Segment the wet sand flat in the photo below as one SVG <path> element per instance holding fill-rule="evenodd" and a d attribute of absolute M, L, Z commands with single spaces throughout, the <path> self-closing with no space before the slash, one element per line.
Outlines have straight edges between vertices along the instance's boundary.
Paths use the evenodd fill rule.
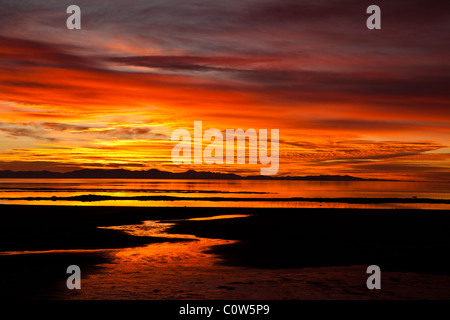
<path fill-rule="evenodd" d="M 450 299 L 450 267 L 447 257 L 450 247 L 450 213 L 446 211 L 404 210 L 311 209 L 187 208 L 156 208 L 33 206 L 1 205 L 0 263 L 2 274 L 2 297 L 29 299 L 244 299 L 248 298 L 261 299 Z M 149 220 L 172 224 L 166 231 L 176 237 L 135 236 L 119 230 L 97 228 L 108 226 L 139 225 Z M 78 292 L 65 289 L 66 269 L 69 264 L 79 264 L 83 271 L 83 289 Z M 365 268 L 372 264 L 379 265 L 383 273 L 383 291 L 369 291 L 365 285 Z M 191 218 L 231 215 L 226 219 L 191 219 Z M 192 235 L 195 239 L 177 238 L 177 235 Z M 236 213 L 246 216 L 232 218 Z"/>

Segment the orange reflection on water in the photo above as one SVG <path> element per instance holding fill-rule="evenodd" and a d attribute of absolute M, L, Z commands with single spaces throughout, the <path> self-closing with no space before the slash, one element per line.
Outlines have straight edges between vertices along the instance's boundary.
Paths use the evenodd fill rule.
<path fill-rule="evenodd" d="M 102 227 L 98 228 L 120 230 L 134 236 L 148 236 L 158 238 L 176 239 L 185 241 L 168 242 L 156 243 L 142 247 L 124 249 L 115 253 L 114 259 L 119 259 L 121 263 L 139 260 L 151 261 L 156 264 L 165 263 L 181 263 L 184 265 L 204 265 L 212 266 L 212 261 L 211 256 L 204 254 L 204 251 L 213 246 L 232 243 L 236 241 L 216 239 L 202 238 L 189 234 L 175 234 L 167 232 L 175 223 L 169 223 L 156 220 L 147 220 L 140 224 Z M 242 217 L 246 217 L 250 215 L 243 215 L 238 214 L 232 215 L 213 216 L 200 218 L 192 218 L 186 220 L 207 220 L 224 219 Z"/>
<path fill-rule="evenodd" d="M 120 230 L 135 235 L 150 235 L 156 237 L 168 238 L 168 242 L 156 243 L 140 247 L 128 248 L 110 251 L 111 262 L 101 265 L 102 271 L 88 276 L 83 282 L 83 288 L 76 297 L 82 299 L 96 299 L 100 297 L 104 299 L 179 299 L 200 298 L 208 295 L 208 290 L 217 291 L 216 285 L 221 269 L 229 270 L 229 268 L 222 267 L 218 264 L 219 258 L 213 254 L 205 252 L 213 246 L 229 244 L 236 242 L 231 240 L 199 238 L 192 235 L 178 234 L 169 234 L 164 232 L 173 224 L 157 221 L 147 221 L 138 225 L 106 227 L 102 228 Z M 172 242 L 174 237 L 182 240 L 180 241 Z"/>
<path fill-rule="evenodd" d="M 364 203 L 360 204 L 356 203 L 334 202 L 288 201 L 218 201 L 211 201 L 199 200 L 195 201 L 189 200 L 167 201 L 151 201 L 119 200 L 95 201 L 89 202 L 59 201 L 44 200 L 31 202 L 26 200 L 16 200 L 12 201 L 0 201 L 0 204 L 8 204 L 27 205 L 34 204 L 38 205 L 85 206 L 96 206 L 107 207 L 112 206 L 135 207 L 171 207 L 175 208 L 194 207 L 223 208 L 315 208 L 356 209 L 412 209 L 435 210 L 450 210 L 450 204 L 430 203 Z"/>
<path fill-rule="evenodd" d="M 234 214 L 230 215 L 222 215 L 206 217 L 203 217 L 191 218 L 187 220 L 194 221 L 198 221 L 213 220 L 222 219 L 239 218 L 248 217 L 251 215 L 247 214 Z"/>
<path fill-rule="evenodd" d="M 393 203 L 382 203 L 382 198 L 417 199 L 450 199 L 449 184 L 440 182 L 353 181 L 292 181 L 276 180 L 272 181 L 234 180 L 157 180 L 83 179 L 3 179 L 0 183 L 0 204 L 54 205 L 101 206 L 171 207 L 225 207 L 248 208 L 347 208 L 374 209 L 450 209 L 450 204 L 434 203 L 414 203 L 410 201 Z M 361 199 L 378 198 L 377 203 L 348 203 L 344 200 L 337 202 L 320 202 L 324 198 L 348 198 Z M 296 200 L 303 197 L 302 201 Z"/>

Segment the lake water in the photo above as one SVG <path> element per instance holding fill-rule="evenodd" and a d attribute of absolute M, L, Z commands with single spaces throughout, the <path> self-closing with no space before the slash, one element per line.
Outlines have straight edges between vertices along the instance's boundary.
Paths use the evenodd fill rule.
<path fill-rule="evenodd" d="M 374 181 L 343 182 L 339 181 L 263 181 L 241 180 L 166 180 L 102 179 L 0 179 L 0 204 L 77 205 L 114 206 L 191 207 L 274 207 L 375 208 L 385 209 L 404 208 L 437 209 L 450 209 L 450 203 L 428 203 L 419 199 L 439 199 L 450 200 L 450 184 L 441 182 L 408 182 Z M 388 201 L 378 200 L 376 204 L 369 201 L 350 201 L 341 198 L 363 199 L 368 198 L 413 199 L 406 201 Z M 340 199 L 335 202 L 321 201 L 317 198 Z M 407 203 L 418 200 L 424 203 Z M 366 202 L 364 203 L 348 203 L 350 202 Z M 100 196 L 105 198 L 94 198 Z"/>

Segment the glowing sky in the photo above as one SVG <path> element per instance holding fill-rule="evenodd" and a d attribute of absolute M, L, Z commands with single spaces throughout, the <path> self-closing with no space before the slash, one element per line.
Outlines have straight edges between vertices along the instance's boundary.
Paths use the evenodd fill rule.
<path fill-rule="evenodd" d="M 260 165 L 201 165 L 179 166 L 171 163 L 171 132 L 178 128 L 192 129 L 194 120 L 202 120 L 204 128 L 280 129 L 280 175 L 346 174 L 363 177 L 421 180 L 450 180 L 450 3 L 442 1 L 338 1 L 256 0 L 224 1 L 191 0 L 77 1 L 53 0 L 49 1 L 1 0 L 0 8 L 0 169 L 65 171 L 81 168 L 123 168 L 137 170 L 155 168 L 173 171 L 190 169 L 255 174 L 259 172 Z M 82 30 L 66 29 L 66 8 L 72 4 L 80 5 L 82 13 Z M 366 8 L 372 4 L 380 5 L 382 13 L 382 30 L 366 29 Z"/>

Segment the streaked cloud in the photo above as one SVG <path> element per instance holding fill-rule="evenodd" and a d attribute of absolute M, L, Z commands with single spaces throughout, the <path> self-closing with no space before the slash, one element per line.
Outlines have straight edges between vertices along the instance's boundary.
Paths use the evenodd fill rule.
<path fill-rule="evenodd" d="M 4 0 L 0 5 L 0 140 L 0 167 L 17 168 L 22 163 L 39 168 L 58 163 L 60 168 L 66 167 L 153 167 L 180 170 L 170 164 L 170 132 L 177 128 L 192 128 L 194 120 L 202 120 L 206 128 L 268 128 L 280 128 L 281 154 L 280 174 L 347 174 L 415 179 L 439 179 L 449 173 L 448 149 L 450 138 L 450 70 L 448 36 L 450 29 L 450 4 L 442 2 L 432 5 L 422 0 L 399 2 L 381 0 L 377 3 L 382 9 L 382 30 L 371 32 L 365 28 L 365 10 L 372 2 L 351 0 L 343 1 L 248 0 L 223 3 L 200 0 L 134 1 L 77 1 L 82 10 L 82 30 L 73 32 L 65 29 L 66 9 L 70 1 L 20 1 Z M 253 174 L 259 168 L 222 166 L 216 170 Z"/>

